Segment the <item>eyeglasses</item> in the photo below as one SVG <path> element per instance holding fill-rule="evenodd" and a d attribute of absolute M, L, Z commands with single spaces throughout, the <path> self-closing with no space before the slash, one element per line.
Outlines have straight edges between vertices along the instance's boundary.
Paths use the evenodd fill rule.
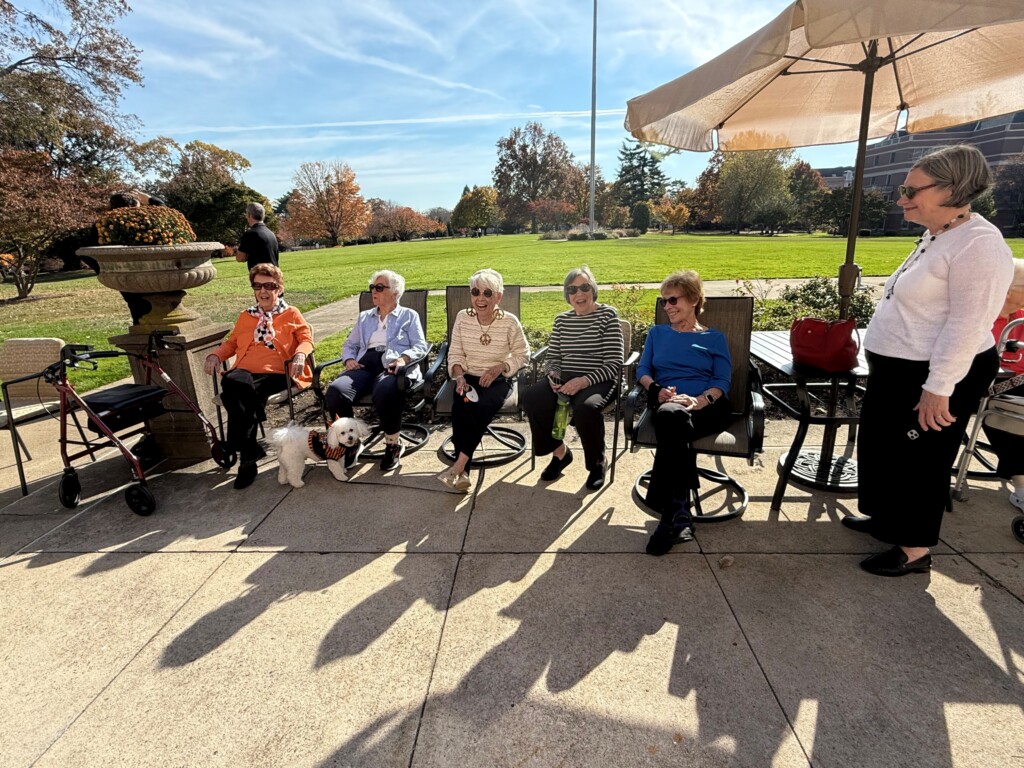
<path fill-rule="evenodd" d="M 575 295 L 579 291 L 586 293 L 590 293 L 594 288 L 589 284 L 583 284 L 578 286 L 572 285 L 567 286 L 566 290 L 569 295 Z"/>
<path fill-rule="evenodd" d="M 369 290 L 380 293 L 390 288 L 385 284 L 376 283 L 378 284 L 369 284 Z"/>
<path fill-rule="evenodd" d="M 680 301 L 685 299 L 684 297 L 678 296 L 671 296 L 669 297 L 659 297 L 657 300 L 659 304 L 663 305 L 668 304 L 674 306 Z"/>
<path fill-rule="evenodd" d="M 495 293 L 490 289 L 483 289 L 482 291 L 478 288 L 471 288 L 471 294 L 473 297 L 477 297 L 481 295 L 481 293 L 487 298 L 491 298 Z"/>
<path fill-rule="evenodd" d="M 266 290 L 267 291 L 275 291 L 279 290 L 280 286 L 273 282 L 252 282 L 252 288 L 256 291 Z"/>
<path fill-rule="evenodd" d="M 897 189 L 900 195 L 910 200 L 914 198 L 918 192 L 920 192 L 940 185 L 937 183 L 932 183 L 924 186 L 916 187 L 905 185 L 899 185 Z"/>

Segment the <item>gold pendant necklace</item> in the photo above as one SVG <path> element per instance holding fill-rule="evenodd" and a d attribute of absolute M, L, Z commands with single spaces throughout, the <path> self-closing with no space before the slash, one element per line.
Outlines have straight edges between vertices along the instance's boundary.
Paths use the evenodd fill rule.
<path fill-rule="evenodd" d="M 481 345 L 488 346 L 492 340 L 488 330 L 493 321 L 485 327 L 480 321 L 479 316 L 477 316 L 477 321 L 481 330 L 480 341 Z"/>

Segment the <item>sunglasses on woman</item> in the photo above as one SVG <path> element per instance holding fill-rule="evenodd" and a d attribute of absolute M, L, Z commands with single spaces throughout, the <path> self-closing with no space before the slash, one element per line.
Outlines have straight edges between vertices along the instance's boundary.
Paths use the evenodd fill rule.
<path fill-rule="evenodd" d="M 914 198 L 917 193 L 940 185 L 937 183 L 933 183 L 924 186 L 916 187 L 905 185 L 899 185 L 897 189 L 900 195 L 910 200 Z"/>
<path fill-rule="evenodd" d="M 252 288 L 256 291 L 266 290 L 267 291 L 277 291 L 280 287 L 277 283 L 271 282 L 252 282 Z"/>
<path fill-rule="evenodd" d="M 675 296 L 671 296 L 669 297 L 659 297 L 657 301 L 662 305 L 668 304 L 674 306 L 681 300 L 685 297 Z"/>
<path fill-rule="evenodd" d="M 477 297 L 481 295 L 481 293 L 487 298 L 491 298 L 495 293 L 490 289 L 483 289 L 482 291 L 478 288 L 471 288 L 471 294 L 473 297 Z"/>
<path fill-rule="evenodd" d="M 390 288 L 385 284 L 378 283 L 369 285 L 369 290 L 380 293 Z"/>
<path fill-rule="evenodd" d="M 578 286 L 574 285 L 567 286 L 567 293 L 570 295 L 575 295 L 579 291 L 586 293 L 590 293 L 594 288 L 589 284 L 583 284 Z"/>

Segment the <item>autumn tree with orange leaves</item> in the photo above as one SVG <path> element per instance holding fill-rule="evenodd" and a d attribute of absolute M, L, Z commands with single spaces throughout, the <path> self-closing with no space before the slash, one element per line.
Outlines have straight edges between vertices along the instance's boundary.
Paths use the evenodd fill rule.
<path fill-rule="evenodd" d="M 55 176 L 49 156 L 39 152 L 10 151 L 0 154 L 0 254 L 5 254 L 0 263 L 3 279 L 14 283 L 19 300 L 28 297 L 35 284 L 42 258 L 50 246 L 68 231 L 93 221 L 98 211 L 102 210 L 107 191 L 94 186 L 86 186 L 76 175 Z"/>
<path fill-rule="evenodd" d="M 288 216 L 284 226 L 287 236 L 298 239 L 324 239 L 330 247 L 348 240 L 363 237 L 371 218 L 370 207 L 362 196 L 353 171 L 347 164 L 339 161 L 328 162 L 316 161 L 301 164 L 294 176 L 294 191 L 288 202 Z"/>

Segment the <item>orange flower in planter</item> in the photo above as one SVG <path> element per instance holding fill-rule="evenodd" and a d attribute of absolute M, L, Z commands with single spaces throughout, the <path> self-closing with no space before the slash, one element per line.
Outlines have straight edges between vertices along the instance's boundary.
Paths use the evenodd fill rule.
<path fill-rule="evenodd" d="M 163 206 L 144 206 L 114 209 L 103 216 L 97 223 L 100 245 L 166 245 L 187 244 L 195 241 L 195 234 L 184 215 L 179 211 Z"/>

